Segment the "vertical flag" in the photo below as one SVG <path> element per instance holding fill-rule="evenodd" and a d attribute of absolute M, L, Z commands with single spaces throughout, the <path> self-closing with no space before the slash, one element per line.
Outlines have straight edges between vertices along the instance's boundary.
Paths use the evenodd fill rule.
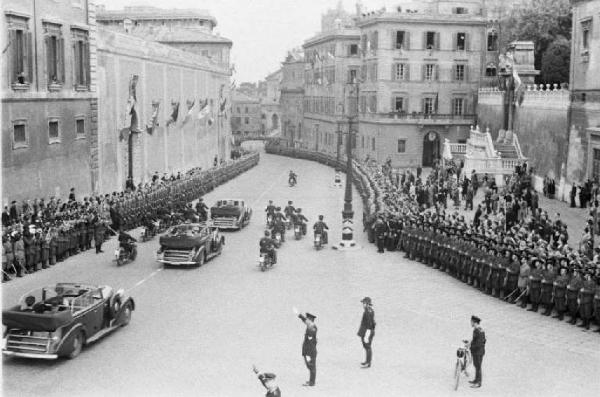
<path fill-rule="evenodd" d="M 178 118 L 179 112 L 179 101 L 172 100 L 171 104 L 172 108 L 172 111 L 169 119 L 167 120 L 166 125 L 168 126 L 176 122 Z"/>
<path fill-rule="evenodd" d="M 158 116 L 160 104 L 160 100 L 153 100 L 152 103 L 152 114 L 150 120 L 150 122 L 146 124 L 146 130 L 148 134 L 152 135 L 152 132 L 153 134 L 155 128 L 159 125 L 158 120 Z"/>

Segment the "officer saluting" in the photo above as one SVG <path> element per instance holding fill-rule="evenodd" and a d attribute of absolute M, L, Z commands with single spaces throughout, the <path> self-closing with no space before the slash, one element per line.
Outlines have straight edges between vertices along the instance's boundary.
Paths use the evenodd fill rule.
<path fill-rule="evenodd" d="M 306 326 L 306 330 L 302 347 L 302 355 L 310 375 L 309 381 L 305 382 L 303 386 L 315 386 L 316 370 L 316 360 L 317 352 L 316 348 L 317 340 L 316 333 L 317 335 L 317 328 L 314 321 L 317 317 L 308 312 L 304 315 L 298 312 L 298 311 L 295 307 L 293 310 Z"/>

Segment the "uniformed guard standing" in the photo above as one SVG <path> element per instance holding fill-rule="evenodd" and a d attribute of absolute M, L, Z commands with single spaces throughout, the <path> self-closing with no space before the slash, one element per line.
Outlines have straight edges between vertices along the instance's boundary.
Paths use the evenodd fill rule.
<path fill-rule="evenodd" d="M 361 341 L 366 353 L 366 360 L 360 364 L 364 368 L 368 368 L 371 366 L 372 356 L 372 349 L 371 345 L 375 332 L 375 322 L 374 311 L 372 307 L 372 301 L 370 297 L 365 297 L 361 300 L 364 310 L 359 329 L 357 334 L 361 339 Z"/>
<path fill-rule="evenodd" d="M 305 386 L 314 386 L 316 378 L 316 363 L 317 351 L 316 347 L 317 343 L 317 328 L 314 322 L 316 318 L 313 314 L 306 312 L 304 315 L 300 313 L 294 307 L 294 311 L 306 326 L 306 327 L 302 349 L 302 355 L 309 372 L 309 380 L 302 385 Z"/>
<path fill-rule="evenodd" d="M 388 227 L 386 223 L 383 219 L 383 215 L 380 215 L 372 227 L 376 237 L 376 241 L 378 249 L 378 253 L 384 253 L 385 238 L 388 231 Z"/>

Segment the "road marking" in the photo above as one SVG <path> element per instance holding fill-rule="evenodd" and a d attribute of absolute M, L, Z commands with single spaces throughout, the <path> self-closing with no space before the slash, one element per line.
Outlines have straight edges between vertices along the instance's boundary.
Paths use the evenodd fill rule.
<path fill-rule="evenodd" d="M 133 287 L 132 287 L 127 291 L 130 291 L 136 288 L 141 285 L 148 280 L 153 277 L 165 268 L 160 268 L 156 270 L 149 275 L 144 278 L 136 283 Z"/>

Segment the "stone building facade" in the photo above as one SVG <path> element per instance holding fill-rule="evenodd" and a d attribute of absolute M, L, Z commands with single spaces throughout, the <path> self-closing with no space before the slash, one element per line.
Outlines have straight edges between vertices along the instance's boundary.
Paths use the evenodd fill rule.
<path fill-rule="evenodd" d="M 62 0 L 41 2 L 32 0 L 4 0 L 1 4 L 3 22 L 0 31 L 0 41 L 5 49 L 1 59 L 2 91 L 2 193 L 4 202 L 52 195 L 65 197 L 73 186 L 79 195 L 89 194 L 96 182 L 97 159 L 92 149 L 97 136 L 96 124 L 97 98 L 94 63 L 95 27 L 93 2 L 85 0 Z"/>
<path fill-rule="evenodd" d="M 234 91 L 232 98 L 232 107 L 231 128 L 233 135 L 240 135 L 257 134 L 262 132 L 261 103 L 259 99 L 255 97 L 251 97 L 242 92 Z"/>
<path fill-rule="evenodd" d="M 276 134 L 280 132 L 281 125 L 281 121 L 280 98 L 281 94 L 280 87 L 282 79 L 282 72 L 280 68 L 278 70 L 268 75 L 265 79 L 265 89 L 259 97 L 261 102 L 261 110 L 262 130 L 268 134 Z"/>
<path fill-rule="evenodd" d="M 99 158 L 101 175 L 98 191 L 120 190 L 125 186 L 130 166 L 135 184 L 149 180 L 154 172 L 182 172 L 193 167 L 210 168 L 216 155 L 219 159 L 229 159 L 231 132 L 227 114 L 220 112 L 221 97 L 226 100 L 225 109 L 229 110 L 230 96 L 230 71 L 211 62 L 205 57 L 130 35 L 106 29 L 98 29 L 98 62 L 99 98 Z M 131 120 L 127 106 L 133 76 L 138 76 L 135 90 L 137 115 L 140 132 L 131 134 L 131 139 L 121 139 L 120 130 L 128 126 Z M 208 102 L 202 114 L 202 103 Z"/>
<path fill-rule="evenodd" d="M 441 157 L 444 138 L 456 142 L 466 142 L 470 127 L 476 123 L 477 90 L 481 83 L 496 81 L 498 53 L 498 31 L 494 23 L 487 20 L 484 0 L 449 1 L 441 0 L 428 0 L 409 3 L 388 12 L 385 8 L 368 12 L 357 6 L 356 15 L 349 19 L 339 10 L 340 17 L 333 19 L 330 11 L 322 24 L 330 28 L 305 41 L 303 47 L 305 55 L 304 123 L 303 130 L 307 139 L 306 146 L 325 152 L 338 153 L 349 128 L 358 133 L 353 144 L 354 154 L 360 158 L 370 157 L 383 161 L 390 159 L 394 167 L 430 166 Z"/>
<path fill-rule="evenodd" d="M 212 62 L 222 67 L 229 68 L 232 41 L 213 32 L 218 22 L 207 10 L 195 9 L 163 9 L 147 6 L 128 6 L 121 10 L 107 10 L 103 7 L 99 8 L 97 15 L 98 24 L 112 30 L 133 35 L 148 40 L 154 41 L 206 57 Z"/>
<path fill-rule="evenodd" d="M 282 72 L 280 106 L 281 112 L 282 138 L 287 140 L 291 146 L 300 147 L 303 141 L 302 133 L 303 113 L 304 85 L 304 76 L 305 66 L 303 53 L 296 51 L 290 51 L 282 65 Z"/>
<path fill-rule="evenodd" d="M 571 104 L 569 111 L 569 161 L 567 169 L 567 178 L 574 182 L 582 182 L 586 179 L 594 179 L 600 181 L 600 38 L 600 0 L 572 0 L 573 13 L 570 78 Z"/>

